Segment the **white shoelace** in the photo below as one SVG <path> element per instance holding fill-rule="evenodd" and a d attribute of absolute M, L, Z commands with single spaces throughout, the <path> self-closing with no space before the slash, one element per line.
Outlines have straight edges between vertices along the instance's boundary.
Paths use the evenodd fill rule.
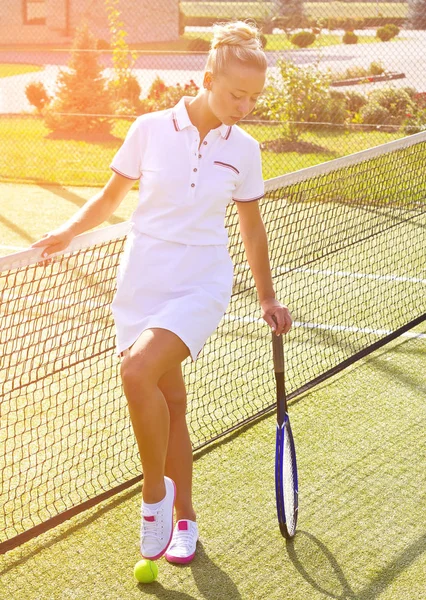
<path fill-rule="evenodd" d="M 169 550 L 184 549 L 182 550 L 192 549 L 195 543 L 195 536 L 196 538 L 195 530 L 192 529 L 188 530 L 182 530 L 178 531 L 173 535 L 173 539 L 171 544 Z"/>
<path fill-rule="evenodd" d="M 160 529 L 160 522 L 162 525 L 163 521 L 160 517 L 159 519 L 159 514 L 162 509 L 160 508 L 156 513 L 152 515 L 153 514 L 144 515 L 144 517 L 149 516 L 154 516 L 156 520 L 152 521 L 148 521 L 143 518 L 142 521 L 142 533 L 143 539 L 147 540 L 151 538 L 156 541 L 162 541 L 162 536 L 161 538 L 162 532 L 158 530 Z"/>

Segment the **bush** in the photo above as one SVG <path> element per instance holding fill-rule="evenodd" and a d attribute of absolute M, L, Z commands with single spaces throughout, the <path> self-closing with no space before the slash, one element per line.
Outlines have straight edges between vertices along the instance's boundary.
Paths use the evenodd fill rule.
<path fill-rule="evenodd" d="M 358 113 L 362 107 L 366 105 L 368 101 L 366 96 L 363 93 L 355 91 L 347 91 L 345 94 L 346 107 L 349 112 L 353 114 Z"/>
<path fill-rule="evenodd" d="M 384 74 L 385 70 L 381 62 L 377 61 L 378 62 L 373 62 L 370 64 L 369 73 L 372 75 L 379 75 Z"/>
<path fill-rule="evenodd" d="M 390 87 L 389 88 L 385 88 L 374 90 L 369 94 L 369 102 L 376 102 L 387 110 L 393 119 L 399 124 L 401 123 L 408 113 L 415 113 L 416 109 L 414 104 L 410 97 L 404 89 Z"/>
<path fill-rule="evenodd" d="M 110 93 L 107 88 L 107 82 L 103 75 L 103 68 L 98 62 L 98 54 L 96 48 L 96 41 L 86 26 L 76 32 L 77 34 L 67 71 L 61 71 L 58 77 L 58 90 L 56 96 L 45 108 L 43 112 L 46 125 L 51 130 L 66 132 L 71 134 L 91 132 L 108 133 L 111 128 L 111 121 L 109 116 L 113 111 Z M 89 50 L 82 53 L 81 50 Z"/>
<path fill-rule="evenodd" d="M 395 24 L 388 24 L 384 26 L 377 29 L 376 36 L 377 37 L 383 41 L 388 41 L 392 39 L 398 35 L 400 30 L 399 29 Z"/>
<path fill-rule="evenodd" d="M 50 98 L 42 82 L 34 82 L 27 85 L 25 89 L 26 96 L 30 104 L 32 104 L 41 113 L 43 109 L 49 102 Z"/>
<path fill-rule="evenodd" d="M 291 36 L 290 40 L 292 44 L 297 46 L 300 48 L 305 48 L 313 44 L 316 38 L 315 34 L 309 31 L 301 31 Z"/>
<path fill-rule="evenodd" d="M 400 28 L 396 25 L 392 23 L 385 25 L 385 28 L 392 33 L 392 37 L 396 37 L 400 32 Z"/>
<path fill-rule="evenodd" d="M 368 103 L 362 107 L 360 113 L 365 124 L 380 125 L 386 124 L 398 126 L 402 125 L 407 118 L 415 116 L 418 112 L 415 104 L 410 97 L 407 92 L 400 88 L 382 88 L 371 92 L 368 97 Z"/>
<path fill-rule="evenodd" d="M 426 130 L 426 110 L 423 110 L 416 114 L 417 115 L 408 114 L 406 119 L 403 122 L 403 131 L 408 135 L 421 132 Z"/>
<path fill-rule="evenodd" d="M 141 105 L 140 103 L 141 87 L 136 77 L 132 74 L 128 74 L 126 79 L 121 80 L 115 79 L 109 81 L 108 86 L 109 91 L 116 110 L 119 114 L 133 115 L 140 112 Z"/>
<path fill-rule="evenodd" d="M 345 44 L 356 44 L 358 41 L 358 37 L 354 32 L 350 31 L 346 31 L 342 38 L 342 42 Z"/>
<path fill-rule="evenodd" d="M 345 117 L 344 103 L 341 98 L 332 98 L 329 92 L 330 76 L 314 67 L 298 67 L 292 63 L 280 59 L 277 64 L 281 78 L 274 78 L 266 88 L 264 94 L 260 97 L 254 115 L 267 119 L 278 121 L 282 123 L 282 134 L 286 140 L 296 141 L 302 131 L 309 127 L 309 123 L 334 122 L 342 122 Z"/>
<path fill-rule="evenodd" d="M 360 113 L 363 123 L 373 125 L 382 125 L 391 123 L 391 116 L 388 110 L 377 102 L 369 102 L 361 109 Z"/>
<path fill-rule="evenodd" d="M 199 88 L 192 79 L 182 87 L 179 83 L 174 86 L 166 86 L 163 80 L 158 75 L 150 87 L 150 88 L 147 98 L 142 100 L 140 112 L 145 113 L 161 110 L 173 107 L 183 96 L 196 96 L 199 90 Z"/>

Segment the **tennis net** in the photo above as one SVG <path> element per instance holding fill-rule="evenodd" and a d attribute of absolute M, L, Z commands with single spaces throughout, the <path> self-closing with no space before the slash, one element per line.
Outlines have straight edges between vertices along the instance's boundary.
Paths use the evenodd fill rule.
<path fill-rule="evenodd" d="M 114 293 L 116 270 L 129 224 L 124 223 L 78 236 L 67 251 L 47 265 L 41 265 L 39 248 L 0 258 L 0 396 L 1 400 L 0 467 L 2 486 L 0 497 L 0 549 L 3 553 L 141 479 L 140 464 L 119 377 L 119 360 L 115 354 L 114 329 L 109 307 Z M 266 194 L 261 206 L 270 244 L 271 266 L 277 297 L 290 306 L 295 324 L 286 341 L 288 391 L 291 398 L 399 335 L 415 336 L 411 329 L 426 318 L 425 300 L 426 194 L 426 132 L 363 152 L 265 182 Z M 233 294 L 228 311 L 195 364 L 187 361 L 183 367 L 188 388 L 188 417 L 194 449 L 198 449 L 274 408 L 274 384 L 269 329 L 261 318 L 254 283 L 244 257 L 235 208 L 230 205 L 226 218 L 235 273 Z"/>

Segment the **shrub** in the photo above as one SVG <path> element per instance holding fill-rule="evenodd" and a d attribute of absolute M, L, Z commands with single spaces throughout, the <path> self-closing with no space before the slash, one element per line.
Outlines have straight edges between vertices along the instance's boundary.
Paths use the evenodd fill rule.
<path fill-rule="evenodd" d="M 129 74 L 125 80 L 124 78 L 118 87 L 117 80 L 111 80 L 108 84 L 108 89 L 117 112 L 121 114 L 132 115 L 140 111 L 141 105 L 140 103 L 141 87 L 137 79 L 134 75 Z"/>
<path fill-rule="evenodd" d="M 373 125 L 382 125 L 391 123 L 391 116 L 388 110 L 377 102 L 369 102 L 361 109 L 360 113 L 363 123 Z"/>
<path fill-rule="evenodd" d="M 142 100 L 140 109 L 141 113 L 148 113 L 173 107 L 183 96 L 193 96 L 197 95 L 199 88 L 193 80 L 183 86 L 182 87 L 179 83 L 174 86 L 166 86 L 163 80 L 158 75 L 150 87 L 150 88 L 147 98 Z"/>
<path fill-rule="evenodd" d="M 56 96 L 43 111 L 46 125 L 49 129 L 71 133 L 80 132 L 109 132 L 111 128 L 110 117 L 100 115 L 111 115 L 113 109 L 110 96 L 103 73 L 103 69 L 98 62 L 98 54 L 96 50 L 96 41 L 86 26 L 77 31 L 71 58 L 67 70 L 60 72 L 57 83 L 58 89 Z M 86 52 L 80 50 L 91 50 Z"/>
<path fill-rule="evenodd" d="M 378 62 L 373 62 L 370 64 L 369 73 L 372 75 L 379 75 L 384 74 L 385 70 L 381 62 L 377 61 Z"/>
<path fill-rule="evenodd" d="M 312 123 L 325 122 L 335 118 L 334 122 L 341 122 L 343 115 L 341 99 L 332 99 L 329 92 L 330 75 L 314 67 L 298 67 L 292 63 L 280 59 L 277 63 L 281 77 L 272 79 L 269 85 L 265 88 L 265 92 L 259 99 L 255 114 L 264 118 L 282 122 L 282 134 L 287 140 L 296 141 L 302 132 Z"/>
<path fill-rule="evenodd" d="M 408 135 L 421 132 L 426 130 L 426 110 L 423 110 L 414 115 L 408 113 L 406 118 L 403 122 L 403 129 L 404 133 L 408 134 Z"/>
<path fill-rule="evenodd" d="M 377 37 L 383 41 L 388 41 L 392 39 L 398 35 L 400 30 L 399 29 L 396 25 L 392 24 L 388 24 L 381 27 L 377 28 L 376 37 Z"/>
<path fill-rule="evenodd" d="M 390 24 L 385 25 L 385 28 L 389 30 L 388 31 L 392 33 L 392 37 L 396 37 L 400 32 L 400 28 L 396 25 L 392 23 L 388 23 Z"/>
<path fill-rule="evenodd" d="M 346 31 L 342 38 L 342 42 L 345 44 L 356 44 L 358 41 L 358 37 L 354 32 L 350 31 Z"/>
<path fill-rule="evenodd" d="M 50 98 L 42 82 L 34 82 L 27 85 L 25 89 L 26 96 L 30 104 L 32 104 L 41 113 L 43 109 L 49 102 Z"/>
<path fill-rule="evenodd" d="M 410 97 L 404 89 L 390 87 L 389 88 L 385 88 L 374 90 L 369 94 L 369 102 L 376 102 L 381 106 L 388 110 L 390 115 L 394 119 L 400 124 L 405 117 L 407 113 L 415 113 L 416 109 L 415 106 Z"/>
<path fill-rule="evenodd" d="M 292 44 L 297 46 L 300 48 L 305 48 L 313 44 L 316 38 L 315 34 L 309 31 L 301 31 L 291 36 L 290 40 Z"/>
<path fill-rule="evenodd" d="M 114 99 L 115 109 L 120 113 L 133 114 L 139 110 L 139 101 L 140 87 L 132 72 L 137 56 L 135 52 L 131 51 L 126 41 L 127 34 L 121 16 L 119 0 L 104 0 L 108 21 L 111 39 L 112 58 L 113 68 L 113 76 L 109 82 L 108 87 Z M 139 88 L 139 95 L 135 94 Z"/>
<path fill-rule="evenodd" d="M 368 101 L 366 96 L 362 93 L 357 91 L 347 91 L 345 94 L 346 107 L 349 112 L 353 114 L 358 113 L 362 107 L 366 105 Z"/>
<path fill-rule="evenodd" d="M 417 115 L 417 111 L 416 106 L 406 91 L 400 88 L 384 88 L 379 90 L 375 90 L 370 93 L 368 97 L 368 103 L 362 107 L 360 113 L 365 124 L 381 125 L 386 124 L 398 126 L 404 123 L 407 117 Z"/>

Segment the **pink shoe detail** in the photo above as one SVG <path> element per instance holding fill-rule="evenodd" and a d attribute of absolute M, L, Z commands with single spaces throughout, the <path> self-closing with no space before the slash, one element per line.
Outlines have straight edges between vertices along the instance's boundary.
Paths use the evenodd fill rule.
<path fill-rule="evenodd" d="M 172 540 L 168 549 L 165 555 L 165 557 L 168 562 L 180 564 L 186 564 L 192 561 L 195 555 L 196 545 L 198 538 L 198 527 L 196 521 L 184 520 L 180 520 L 176 525 L 173 534 Z"/>
<path fill-rule="evenodd" d="M 141 554 L 143 558 L 155 561 L 163 556 L 171 542 L 173 534 L 173 516 L 174 504 L 176 496 L 176 487 L 174 481 L 165 476 L 166 486 L 166 497 L 164 502 L 155 514 L 142 515 L 141 548 Z"/>

